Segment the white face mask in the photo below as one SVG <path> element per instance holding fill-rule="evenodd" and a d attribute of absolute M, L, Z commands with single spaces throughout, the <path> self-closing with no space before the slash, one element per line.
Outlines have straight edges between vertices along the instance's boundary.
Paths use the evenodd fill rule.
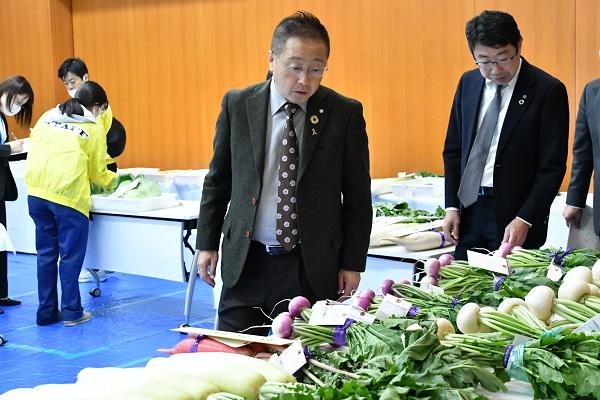
<path fill-rule="evenodd" d="M 7 116 L 13 116 L 21 111 L 21 106 L 13 103 L 12 107 L 10 108 L 6 106 L 6 99 L 7 95 L 5 93 L 0 99 L 0 105 L 1 109 L 0 109 L 3 114 Z"/>
<path fill-rule="evenodd" d="M 68 89 L 68 93 L 71 98 L 75 98 L 75 95 L 77 91 L 77 88 L 74 88 L 69 90 Z"/>

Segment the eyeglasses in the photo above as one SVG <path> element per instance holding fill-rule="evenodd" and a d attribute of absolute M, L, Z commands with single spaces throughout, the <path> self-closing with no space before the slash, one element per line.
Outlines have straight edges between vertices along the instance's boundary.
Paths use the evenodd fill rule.
<path fill-rule="evenodd" d="M 494 65 L 502 66 L 506 66 L 510 64 L 514 58 L 519 54 L 515 53 L 512 57 L 510 57 L 499 59 L 495 61 L 475 61 L 475 64 L 479 67 L 483 69 L 489 69 L 493 68 Z"/>
<path fill-rule="evenodd" d="M 278 55 L 274 51 L 272 53 L 275 57 L 283 66 L 288 74 L 295 76 L 299 78 L 301 77 L 303 73 L 307 76 L 309 76 L 312 78 L 321 78 L 324 74 L 327 69 L 327 65 L 317 65 L 307 66 L 294 62 L 285 63 L 284 61 L 280 59 Z"/>

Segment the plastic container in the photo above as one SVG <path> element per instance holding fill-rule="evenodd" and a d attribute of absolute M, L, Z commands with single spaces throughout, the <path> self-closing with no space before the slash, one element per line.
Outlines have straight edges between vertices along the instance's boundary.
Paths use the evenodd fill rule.
<path fill-rule="evenodd" d="M 395 183 L 391 184 L 394 195 L 405 198 L 414 197 L 436 197 L 444 195 L 444 178 L 430 177 L 418 178 L 413 180 Z"/>
<path fill-rule="evenodd" d="M 172 207 L 178 204 L 174 194 L 165 193 L 158 197 L 140 198 L 111 198 L 105 195 L 92 195 L 92 212 L 96 211 L 135 212 L 139 212 L 152 210 Z"/>
<path fill-rule="evenodd" d="M 166 174 L 172 178 L 177 192 L 177 198 L 181 200 L 200 200 L 201 197 L 204 179 L 209 169 L 200 169 L 198 170 L 175 170 L 166 172 Z"/>

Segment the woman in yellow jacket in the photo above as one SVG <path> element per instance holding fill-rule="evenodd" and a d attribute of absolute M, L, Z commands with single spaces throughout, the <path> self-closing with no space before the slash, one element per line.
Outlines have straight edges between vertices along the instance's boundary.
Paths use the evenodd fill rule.
<path fill-rule="evenodd" d="M 75 97 L 47 112 L 41 117 L 31 132 L 30 143 L 25 181 L 27 187 L 29 212 L 36 226 L 37 271 L 39 304 L 36 321 L 38 325 L 46 325 L 63 320 L 65 326 L 73 326 L 90 320 L 92 315 L 82 309 L 78 281 L 78 277 L 81 270 L 87 245 L 91 204 L 90 182 L 106 188 L 110 186 L 117 174 L 107 170 L 105 159 L 106 151 L 106 129 L 103 118 L 98 118 L 108 107 L 108 100 L 105 91 L 96 82 L 87 81 L 79 88 Z M 59 314 L 57 280 L 59 275 L 62 293 Z"/>

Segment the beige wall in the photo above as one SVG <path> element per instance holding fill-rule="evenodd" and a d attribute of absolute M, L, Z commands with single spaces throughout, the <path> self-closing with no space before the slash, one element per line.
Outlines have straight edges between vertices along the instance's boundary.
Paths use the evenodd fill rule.
<path fill-rule="evenodd" d="M 128 128 L 128 144 L 119 166 L 154 166 L 164 168 L 206 168 L 211 157 L 213 129 L 225 90 L 263 80 L 268 68 L 267 57 L 272 29 L 280 19 L 298 9 L 306 9 L 316 14 L 328 28 L 332 41 L 329 69 L 322 83 L 363 102 L 370 142 L 373 177 L 391 176 L 402 170 L 443 171 L 441 154 L 452 96 L 460 75 L 473 65 L 464 37 L 464 22 L 484 9 L 500 9 L 514 14 L 524 37 L 523 56 L 562 80 L 569 91 L 573 128 L 579 97 L 584 84 L 600 74 L 598 51 L 600 47 L 600 5 L 594 0 L 220 0 L 2 0 L 0 10 L 6 36 L 0 43 L 0 76 L 19 73 L 29 77 L 36 93 L 36 116 L 65 98 L 66 94 L 55 74 L 61 59 L 72 54 L 83 58 L 90 68 L 91 76 L 106 88 L 115 114 Z"/>

